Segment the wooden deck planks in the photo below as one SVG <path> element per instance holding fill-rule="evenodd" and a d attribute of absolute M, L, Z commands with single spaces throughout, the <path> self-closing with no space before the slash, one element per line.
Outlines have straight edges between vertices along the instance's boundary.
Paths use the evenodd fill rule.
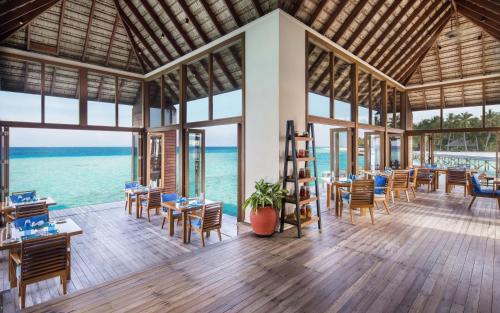
<path fill-rule="evenodd" d="M 81 265 L 75 269 L 75 290 L 91 284 L 102 284 L 95 288 L 81 291 L 29 308 L 32 312 L 159 312 L 373 312 L 498 312 L 500 308 L 500 213 L 495 200 L 481 199 L 468 211 L 468 200 L 458 190 L 453 195 L 418 193 L 418 201 L 408 203 L 398 200 L 389 216 L 379 209 L 376 214 L 376 225 L 371 225 L 368 218 L 359 218 L 357 225 L 351 225 L 348 216 L 336 218 L 333 211 L 323 213 L 323 231 L 319 234 L 316 224 L 306 229 L 304 238 L 296 240 L 294 228 L 270 238 L 258 238 L 248 235 L 200 250 L 180 244 L 178 240 L 167 240 L 163 233 L 130 220 L 124 226 L 122 222 L 106 220 L 105 228 L 98 222 L 107 210 L 98 211 L 90 217 L 84 209 L 75 213 L 82 222 L 94 227 L 89 232 L 89 241 L 76 242 L 75 249 Z M 102 263 L 120 264 L 122 258 L 132 258 L 126 253 L 140 246 L 147 255 L 154 254 L 149 258 L 134 257 L 126 265 L 101 268 Z M 54 283 L 48 283 L 35 292 L 31 301 L 45 301 L 55 295 L 46 291 Z M 122 227 L 122 235 L 105 240 L 114 227 Z M 122 251 L 115 251 L 116 247 L 124 247 Z M 99 241 L 93 250 L 93 241 Z"/>

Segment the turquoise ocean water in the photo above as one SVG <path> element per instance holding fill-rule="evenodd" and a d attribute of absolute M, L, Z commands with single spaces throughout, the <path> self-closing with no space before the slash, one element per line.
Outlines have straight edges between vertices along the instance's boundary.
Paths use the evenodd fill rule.
<path fill-rule="evenodd" d="M 123 183 L 130 180 L 131 160 L 131 147 L 13 147 L 10 151 L 10 191 L 36 190 L 38 195 L 53 197 L 58 204 L 50 209 L 62 209 L 86 205 L 124 200 L 123 189 Z M 224 212 L 236 216 L 237 190 L 237 147 L 206 147 L 206 198 L 224 201 Z M 330 159 L 328 148 L 317 148 L 318 172 L 328 171 Z"/>

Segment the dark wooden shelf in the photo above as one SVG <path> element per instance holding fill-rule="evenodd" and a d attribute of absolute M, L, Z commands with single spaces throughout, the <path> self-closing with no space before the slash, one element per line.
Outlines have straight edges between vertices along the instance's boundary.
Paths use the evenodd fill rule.
<path fill-rule="evenodd" d="M 314 138 L 310 137 L 297 137 L 296 135 L 295 140 L 296 141 L 314 141 Z"/>
<path fill-rule="evenodd" d="M 312 216 L 311 218 L 304 220 L 301 219 L 301 227 L 305 227 L 319 221 L 319 218 L 316 216 Z M 285 223 L 293 225 L 297 225 L 297 220 L 285 219 Z"/>
<path fill-rule="evenodd" d="M 299 178 L 298 181 L 300 183 L 306 183 L 316 181 L 316 177 L 310 177 L 308 178 Z M 286 181 L 292 183 L 293 183 L 296 181 L 292 178 L 287 178 Z"/>
<path fill-rule="evenodd" d="M 297 157 L 297 161 L 300 162 L 307 162 L 314 161 L 315 159 L 315 157 L 305 157 L 301 158 Z M 288 160 L 290 162 L 294 161 L 293 160 L 293 157 L 290 157 L 289 155 Z"/>
<path fill-rule="evenodd" d="M 315 196 L 311 196 L 310 198 L 299 201 L 299 205 L 302 205 L 309 204 L 317 200 L 317 197 Z M 286 204 L 287 203 L 295 204 L 296 203 L 294 198 L 288 198 L 288 196 L 285 200 Z"/>

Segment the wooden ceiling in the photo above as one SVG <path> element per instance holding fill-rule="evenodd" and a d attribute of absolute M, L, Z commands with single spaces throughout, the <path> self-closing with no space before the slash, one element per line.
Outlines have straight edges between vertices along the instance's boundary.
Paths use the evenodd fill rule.
<path fill-rule="evenodd" d="M 500 38 L 500 3 L 496 0 L 281 0 L 92 0 L 87 1 L 69 0 L 6 0 L 0 12 L 0 45 L 39 52 L 135 72 L 148 72 L 216 39 L 229 32 L 279 7 L 283 10 L 342 46 L 403 84 L 418 84 L 499 72 L 500 62 L 499 44 Z M 326 76 L 321 65 L 327 55 L 319 53 L 312 62 L 319 65 L 314 70 L 316 79 L 320 80 Z M 224 69 L 226 60 L 213 60 L 220 66 L 225 77 L 230 81 L 230 71 Z M 234 52 L 225 59 L 237 59 L 238 55 Z M 458 35 L 450 39 L 452 27 Z"/>

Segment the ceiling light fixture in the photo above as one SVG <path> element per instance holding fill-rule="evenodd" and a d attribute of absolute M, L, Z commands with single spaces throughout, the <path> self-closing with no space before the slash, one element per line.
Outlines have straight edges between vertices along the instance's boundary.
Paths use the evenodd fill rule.
<path fill-rule="evenodd" d="M 186 17 L 184 21 L 185 21 L 186 25 L 187 24 L 190 22 L 189 18 Z"/>

